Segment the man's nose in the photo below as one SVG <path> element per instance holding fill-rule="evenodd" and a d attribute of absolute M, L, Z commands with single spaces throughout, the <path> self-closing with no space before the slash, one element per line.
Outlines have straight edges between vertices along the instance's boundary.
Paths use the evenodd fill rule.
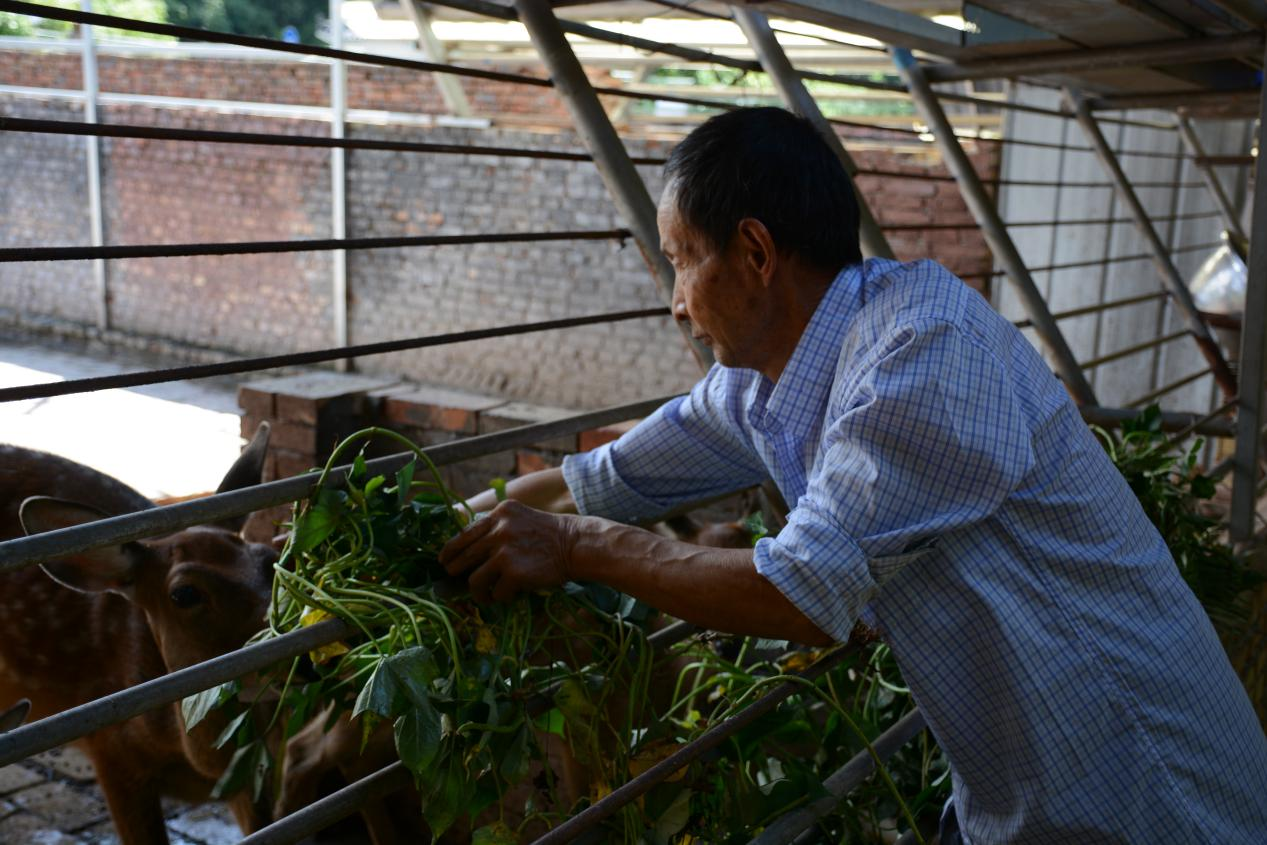
<path fill-rule="evenodd" d="M 687 310 L 685 300 L 681 293 L 681 285 L 675 285 L 671 305 L 672 314 L 677 321 L 682 322 L 689 322 L 689 317 Z"/>

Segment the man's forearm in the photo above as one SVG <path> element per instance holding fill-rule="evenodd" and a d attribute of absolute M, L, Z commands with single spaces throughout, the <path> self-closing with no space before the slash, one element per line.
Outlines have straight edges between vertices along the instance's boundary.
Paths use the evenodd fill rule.
<path fill-rule="evenodd" d="M 829 645 L 834 641 L 799 611 L 778 589 L 756 571 L 752 550 L 708 548 L 672 540 L 651 532 L 592 517 L 580 517 L 577 522 L 569 560 L 568 576 L 576 580 L 601 582 L 637 598 L 673 616 L 705 628 L 725 632 L 785 639 L 812 645 Z"/>
<path fill-rule="evenodd" d="M 506 484 L 506 496 L 535 509 L 553 513 L 577 513 L 576 504 L 564 479 L 561 467 L 534 472 L 511 480 Z M 482 492 L 468 499 L 467 504 L 477 513 L 491 510 L 498 502 L 495 492 L 491 489 Z"/>

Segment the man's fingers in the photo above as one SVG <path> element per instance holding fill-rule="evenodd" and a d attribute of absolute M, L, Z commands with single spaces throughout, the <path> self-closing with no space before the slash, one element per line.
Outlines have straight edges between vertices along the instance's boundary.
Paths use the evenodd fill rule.
<path fill-rule="evenodd" d="M 444 553 L 450 551 L 447 545 L 440 558 L 442 564 L 449 575 L 455 576 L 467 571 L 484 563 L 495 550 L 498 545 L 497 537 L 493 532 L 485 531 L 483 535 L 455 552 L 449 554 L 446 561 Z"/>
<path fill-rule="evenodd" d="M 473 523 L 448 541 L 439 554 L 438 559 L 440 563 L 448 568 L 449 562 L 472 544 L 485 537 L 497 521 L 494 517 L 490 515 Z"/>
<path fill-rule="evenodd" d="M 472 573 L 468 582 L 472 594 L 477 602 L 485 603 L 491 598 L 495 586 L 501 578 L 500 568 L 498 559 L 492 559 Z"/>

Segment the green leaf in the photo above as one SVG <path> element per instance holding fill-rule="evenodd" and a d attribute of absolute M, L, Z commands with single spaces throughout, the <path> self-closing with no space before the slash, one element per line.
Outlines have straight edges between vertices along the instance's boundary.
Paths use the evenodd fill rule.
<path fill-rule="evenodd" d="M 249 710 L 245 710 L 232 720 L 229 723 L 213 743 L 213 747 L 217 749 L 221 748 L 231 740 L 245 722 L 252 712 Z"/>
<path fill-rule="evenodd" d="M 355 717 L 363 713 L 370 713 L 383 718 L 391 718 L 395 713 L 394 707 L 399 694 L 393 674 L 386 665 L 387 660 L 382 660 L 375 668 L 358 695 L 351 715 Z"/>
<path fill-rule="evenodd" d="M 293 533 L 293 540 L 292 545 L 297 552 L 305 552 L 314 548 L 326 539 L 335 529 L 338 523 L 338 519 L 331 509 L 318 506 L 305 511 L 296 521 Z"/>
<path fill-rule="evenodd" d="M 406 649 L 386 659 L 383 664 L 391 675 L 394 692 L 401 695 L 413 706 L 430 706 L 430 690 L 432 682 L 439 672 L 436 663 L 428 648 L 419 646 Z"/>
<path fill-rule="evenodd" d="M 527 776 L 530 770 L 531 758 L 530 737 L 529 728 L 525 725 L 515 733 L 504 753 L 498 771 L 501 777 L 509 784 L 516 784 Z"/>
<path fill-rule="evenodd" d="M 490 486 L 494 492 L 497 501 L 502 502 L 506 500 L 507 496 L 506 487 L 507 483 L 504 478 L 497 477 L 490 480 Z"/>
<path fill-rule="evenodd" d="M 409 501 L 416 465 L 416 459 L 412 459 L 396 473 L 396 486 L 398 501 L 398 507 L 403 508 Z"/>
<path fill-rule="evenodd" d="M 402 762 L 417 777 L 423 777 L 428 774 L 427 770 L 439 755 L 441 741 L 441 723 L 439 715 L 430 704 L 425 702 L 421 705 L 414 704 L 401 716 L 395 721 L 395 738 L 397 751 Z"/>
<path fill-rule="evenodd" d="M 210 711 L 236 695 L 241 688 L 237 681 L 230 681 L 225 683 L 197 693 L 182 700 L 181 710 L 186 732 L 190 731 L 205 718 Z"/>
<path fill-rule="evenodd" d="M 501 821 L 476 829 L 472 834 L 471 845 L 517 845 L 519 840 L 515 833 Z"/>
<path fill-rule="evenodd" d="M 349 480 L 358 480 L 366 474 L 367 470 L 366 463 L 363 452 L 357 454 L 353 462 L 351 471 L 349 475 Z"/>
<path fill-rule="evenodd" d="M 470 789 L 467 782 L 467 776 L 460 759 L 459 755 L 451 755 L 447 769 L 439 773 L 439 778 L 424 801 L 423 816 L 431 830 L 434 841 L 440 837 L 466 809 L 466 797 Z"/>
<path fill-rule="evenodd" d="M 242 790 L 254 777 L 255 771 L 264 750 L 262 741 L 258 740 L 238 749 L 231 759 L 223 774 L 212 789 L 211 798 L 222 801 Z"/>
<path fill-rule="evenodd" d="M 669 843 L 672 837 L 683 829 L 690 820 L 690 802 L 693 792 L 689 789 L 683 789 L 664 812 L 655 821 L 653 831 L 656 841 L 660 843 Z"/>
<path fill-rule="evenodd" d="M 554 734 L 561 737 L 565 737 L 565 720 L 563 714 L 560 709 L 556 707 L 549 710 L 537 717 L 535 721 L 538 728 L 545 732 Z"/>

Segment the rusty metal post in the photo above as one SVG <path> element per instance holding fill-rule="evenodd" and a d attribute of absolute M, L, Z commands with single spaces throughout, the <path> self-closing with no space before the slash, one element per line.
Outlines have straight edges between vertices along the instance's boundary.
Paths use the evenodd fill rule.
<path fill-rule="evenodd" d="M 894 60 L 922 117 L 932 130 L 946 165 L 955 178 L 965 201 L 982 231 L 995 258 L 1007 273 L 1036 331 L 1054 360 L 1055 370 L 1078 405 L 1098 405 L 1094 393 L 1055 321 L 980 179 L 959 142 L 946 115 L 917 62 L 907 49 L 891 48 Z"/>
<path fill-rule="evenodd" d="M 840 160 L 852 182 L 856 177 L 858 168 L 839 137 L 823 115 L 773 33 L 764 14 L 742 6 L 734 6 L 731 11 L 733 17 L 753 48 L 762 66 L 769 75 L 785 104 L 791 111 L 810 121 Z M 860 191 L 854 181 L 854 190 L 859 210 L 859 239 L 864 256 L 894 259 L 893 252 Z"/>
<path fill-rule="evenodd" d="M 619 212 L 633 234 L 651 271 L 662 301 L 671 307 L 675 272 L 660 251 L 655 205 L 584 71 L 569 44 L 548 0 L 515 0 L 515 8 L 548 70 L 555 88 L 563 98 Z M 685 323 L 677 323 L 702 369 L 710 366 L 713 359 L 711 351 L 694 339 Z"/>
<path fill-rule="evenodd" d="M 1196 167 L 1207 187 L 1210 191 L 1223 218 L 1227 229 L 1242 245 L 1246 240 L 1237 215 L 1213 167 L 1206 159 L 1206 154 L 1190 118 L 1185 114 L 1180 114 L 1177 123 L 1177 128 L 1194 160 Z"/>
<path fill-rule="evenodd" d="M 1260 93 L 1260 152 L 1256 163 L 1246 301 L 1242 327 L 1240 359 L 1240 380 L 1245 387 L 1238 400 L 1237 433 L 1233 470 L 1233 489 L 1230 517 L 1230 534 L 1234 541 L 1246 541 L 1253 535 L 1261 441 L 1264 375 L 1267 364 L 1267 159 L 1261 152 L 1267 134 L 1267 84 Z"/>
<path fill-rule="evenodd" d="M 1179 273 L 1115 155 L 1103 135 L 1084 98 L 1076 91 L 1066 88 L 1063 95 L 1115 188 L 1116 193 L 1130 212 L 1137 228 L 1148 244 L 1154 263 L 1176 306 L 1183 315 L 1203 355 L 1209 363 L 1216 380 L 1228 397 L 1237 394 L 1236 378 L 1229 367 L 1223 354 L 1196 306 L 1186 284 Z"/>

